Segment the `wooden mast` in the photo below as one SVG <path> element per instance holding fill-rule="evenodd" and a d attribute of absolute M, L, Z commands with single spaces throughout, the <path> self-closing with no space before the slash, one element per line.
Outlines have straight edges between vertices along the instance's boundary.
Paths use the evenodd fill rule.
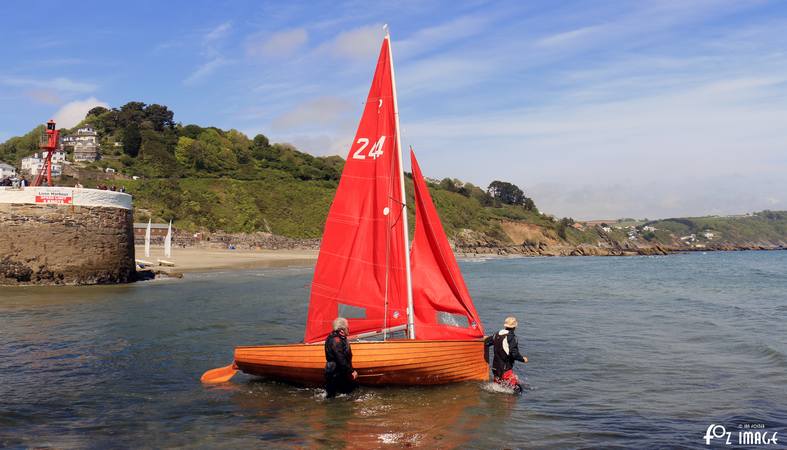
<path fill-rule="evenodd" d="M 402 154 L 399 119 L 397 96 L 392 54 L 390 34 L 387 25 L 385 25 L 386 37 L 388 44 L 390 66 L 393 97 L 393 104 L 396 127 L 397 154 L 399 166 L 399 176 L 401 193 L 404 247 L 405 257 L 406 286 L 407 298 L 407 331 L 409 339 L 415 339 L 414 313 L 413 306 L 412 283 L 409 244 L 409 231 L 405 187 L 404 172 L 402 162 Z"/>

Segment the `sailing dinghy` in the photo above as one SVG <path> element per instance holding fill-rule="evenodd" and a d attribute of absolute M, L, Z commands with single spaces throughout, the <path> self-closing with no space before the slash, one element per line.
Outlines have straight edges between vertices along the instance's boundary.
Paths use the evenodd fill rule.
<path fill-rule="evenodd" d="M 323 384 L 325 360 L 323 341 L 332 330 L 332 321 L 338 316 L 348 318 L 354 365 L 359 375 L 358 382 L 365 385 L 425 385 L 489 379 L 483 339 L 484 332 L 412 149 L 410 153 L 415 194 L 416 227 L 411 251 L 409 247 L 407 207 L 390 36 L 385 34 L 373 80 L 356 135 L 347 158 L 334 200 L 328 214 L 312 285 L 304 341 L 298 344 L 236 347 L 232 365 L 205 372 L 202 382 L 225 382 L 239 370 L 252 375 L 309 385 Z"/>

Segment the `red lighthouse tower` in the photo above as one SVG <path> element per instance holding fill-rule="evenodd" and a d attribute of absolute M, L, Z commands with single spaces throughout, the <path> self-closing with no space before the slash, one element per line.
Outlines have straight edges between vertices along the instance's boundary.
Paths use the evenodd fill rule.
<path fill-rule="evenodd" d="M 31 186 L 40 186 L 45 177 L 48 186 L 53 186 L 51 173 L 52 167 L 52 159 L 59 143 L 59 132 L 56 128 L 55 120 L 49 120 L 47 123 L 46 133 L 42 136 L 40 149 L 48 152 L 44 163 L 39 173 Z"/>

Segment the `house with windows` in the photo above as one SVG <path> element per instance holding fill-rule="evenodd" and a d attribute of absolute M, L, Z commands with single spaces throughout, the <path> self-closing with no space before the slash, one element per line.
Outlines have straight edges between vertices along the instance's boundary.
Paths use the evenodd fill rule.
<path fill-rule="evenodd" d="M 86 161 L 96 161 L 100 159 L 100 148 L 97 133 L 90 125 L 77 129 L 76 134 L 63 137 L 62 142 L 63 148 L 69 148 L 73 150 L 73 157 L 75 162 Z"/>
<path fill-rule="evenodd" d="M 6 163 L 0 162 L 0 180 L 7 178 L 15 177 L 16 175 L 16 168 L 11 165 Z"/>
<path fill-rule="evenodd" d="M 43 168 L 46 158 L 48 155 L 48 151 L 45 151 L 40 154 L 38 153 L 28 157 L 22 158 L 21 163 L 21 168 L 20 172 L 29 174 L 31 176 L 37 176 Z M 66 157 L 65 152 L 57 149 L 52 156 L 52 177 L 58 177 L 62 175 L 63 165 L 65 163 Z"/>

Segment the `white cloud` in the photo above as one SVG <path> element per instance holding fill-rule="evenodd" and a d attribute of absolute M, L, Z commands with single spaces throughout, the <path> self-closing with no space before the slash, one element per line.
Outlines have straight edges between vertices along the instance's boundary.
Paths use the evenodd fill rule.
<path fill-rule="evenodd" d="M 193 85 L 212 74 L 218 69 L 223 66 L 229 64 L 229 62 L 220 57 L 215 58 L 215 59 L 208 61 L 200 66 L 186 78 L 183 82 L 186 85 Z"/>
<path fill-rule="evenodd" d="M 97 106 L 109 108 L 108 104 L 99 100 L 93 96 L 84 100 L 79 100 L 70 102 L 62 106 L 54 115 L 54 120 L 56 121 L 59 128 L 69 128 L 74 126 L 84 119 L 89 110 Z"/>
<path fill-rule="evenodd" d="M 772 202 L 787 202 L 787 161 L 783 156 L 783 143 L 787 141 L 787 119 L 778 77 L 749 77 L 720 79 L 701 84 L 660 91 L 644 96 L 592 102 L 575 102 L 570 95 L 561 103 L 501 111 L 472 113 L 410 123 L 403 117 L 403 127 L 409 138 L 430 149 L 433 158 L 450 155 L 438 168 L 438 177 L 467 173 L 466 164 L 473 163 L 473 177 L 483 183 L 495 178 L 515 182 L 531 194 L 542 209 L 556 214 L 587 219 L 632 215 L 649 217 L 740 212 L 740 208 L 765 209 Z"/>
<path fill-rule="evenodd" d="M 308 34 L 306 30 L 302 28 L 288 30 L 279 32 L 267 36 L 263 35 L 256 35 L 251 37 L 247 42 L 246 50 L 249 56 L 260 56 L 268 58 L 273 57 L 279 58 L 293 55 L 307 43 L 308 39 Z"/>
<path fill-rule="evenodd" d="M 491 15 L 484 16 L 474 15 L 462 16 L 437 25 L 421 29 L 401 40 L 394 40 L 393 47 L 398 59 L 409 58 L 441 46 L 449 44 L 483 32 L 493 19 Z"/>
<path fill-rule="evenodd" d="M 219 68 L 230 63 L 223 55 L 220 49 L 221 41 L 225 38 L 232 28 L 231 22 L 225 22 L 205 33 L 202 38 L 201 51 L 202 55 L 206 60 L 201 64 L 190 74 L 183 80 L 183 84 L 187 86 L 197 84 L 198 82 L 214 73 Z"/>
<path fill-rule="evenodd" d="M 341 57 L 357 60 L 368 60 L 372 59 L 379 53 L 381 40 L 384 36 L 382 25 L 369 25 L 343 32 L 338 35 L 331 41 L 327 44 L 327 48 L 334 54 Z"/>
<path fill-rule="evenodd" d="M 352 105 L 344 99 L 333 97 L 323 97 L 305 101 L 291 110 L 275 119 L 272 123 L 272 128 L 280 130 L 285 130 L 297 128 L 312 128 L 316 126 L 334 125 L 342 121 L 348 111 L 351 110 Z"/>
<path fill-rule="evenodd" d="M 34 89 L 26 92 L 25 94 L 36 102 L 44 104 L 55 105 L 62 103 L 62 100 L 58 94 L 54 91 L 50 89 Z"/>
<path fill-rule="evenodd" d="M 338 137 L 331 135 L 308 135 L 288 135 L 275 139 L 289 142 L 298 149 L 316 155 L 338 155 L 342 157 L 347 157 L 353 136 L 347 135 Z"/>
<path fill-rule="evenodd" d="M 550 47 L 575 43 L 580 42 L 592 34 L 598 32 L 603 28 L 600 26 L 589 26 L 544 37 L 535 42 L 537 46 L 546 47 Z"/>
<path fill-rule="evenodd" d="M 231 29 L 232 25 L 229 21 L 221 24 L 216 27 L 204 35 L 203 39 L 205 43 L 209 43 L 220 39 L 226 36 Z"/>
<path fill-rule="evenodd" d="M 94 84 L 75 81 L 67 78 L 61 77 L 50 79 L 41 79 L 17 77 L 4 77 L 0 76 L 0 84 L 4 84 L 8 86 L 17 87 L 29 87 L 41 89 L 51 89 L 66 93 L 89 93 L 95 91 L 98 87 Z"/>

